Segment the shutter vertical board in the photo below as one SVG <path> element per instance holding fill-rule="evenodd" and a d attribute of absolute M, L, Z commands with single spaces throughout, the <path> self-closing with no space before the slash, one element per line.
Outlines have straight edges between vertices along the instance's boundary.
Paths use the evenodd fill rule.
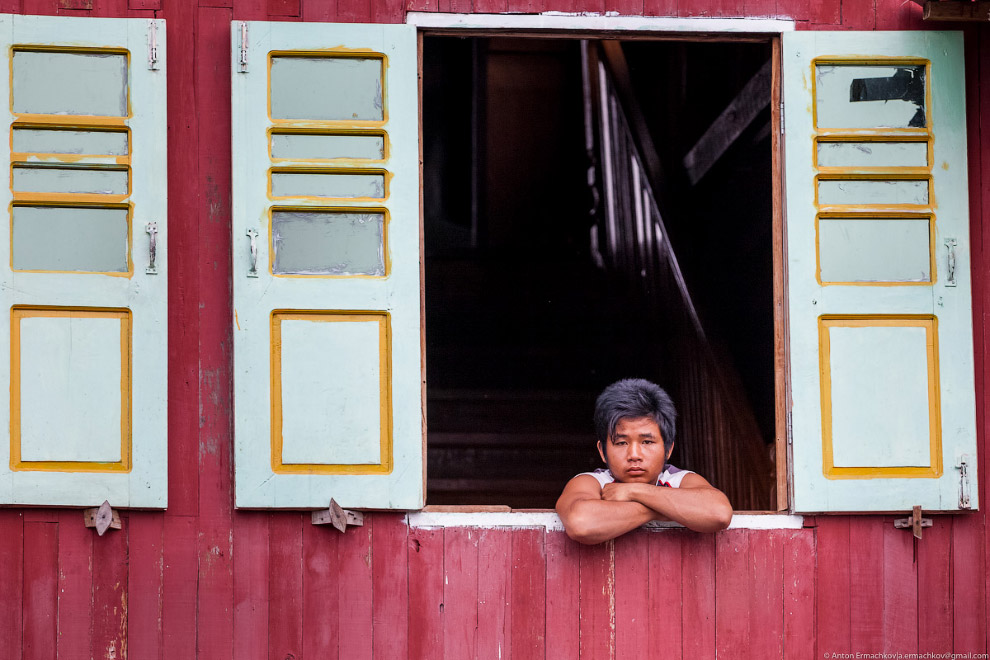
<path fill-rule="evenodd" d="M 0 381 L 7 383 L 2 424 L 11 431 L 0 458 L 0 503 L 92 507 L 107 499 L 114 507 L 165 508 L 167 497 L 167 396 L 166 38 L 164 20 L 0 16 L 0 40 L 8 73 L 0 81 L 8 139 L 3 139 L 3 158 L 11 165 L 11 179 L 2 189 L 6 238 L 0 241 L 0 297 L 5 321 L 0 324 L 0 344 L 5 355 Z M 156 69 L 148 69 L 150 24 L 155 23 L 159 62 Z M 155 223 L 154 272 L 149 272 L 152 256 L 148 223 Z"/>
<path fill-rule="evenodd" d="M 333 498 L 344 508 L 417 509 L 424 504 L 420 331 L 418 95 L 415 27 L 397 25 L 298 24 L 236 21 L 232 23 L 233 264 L 236 506 L 243 508 L 322 508 Z M 246 71 L 242 71 L 242 39 L 247 36 Z"/>
<path fill-rule="evenodd" d="M 904 511 L 918 505 L 931 512 L 961 509 L 959 457 L 968 457 L 970 508 L 977 508 L 975 417 L 962 34 L 947 32 L 828 33 L 790 33 L 783 35 L 788 283 L 791 373 L 794 510 L 801 512 Z"/>

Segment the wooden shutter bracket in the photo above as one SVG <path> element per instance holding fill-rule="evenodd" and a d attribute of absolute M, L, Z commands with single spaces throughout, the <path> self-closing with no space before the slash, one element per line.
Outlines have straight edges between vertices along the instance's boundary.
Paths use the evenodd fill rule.
<path fill-rule="evenodd" d="M 363 513 L 344 509 L 331 497 L 329 508 L 326 510 L 312 511 L 311 521 L 313 525 L 319 525 L 330 524 L 340 532 L 345 533 L 347 525 L 356 526 L 363 526 Z"/>
<path fill-rule="evenodd" d="M 932 527 L 933 523 L 931 518 L 922 518 L 922 511 L 921 506 L 914 506 L 911 517 L 894 520 L 894 527 L 900 529 L 911 529 L 915 538 L 919 540 L 922 538 L 922 528 L 927 527 Z"/>
<path fill-rule="evenodd" d="M 248 27 L 247 22 L 241 21 L 240 26 L 239 63 L 238 71 L 245 74 L 248 70 Z"/>
<path fill-rule="evenodd" d="M 103 536 L 107 529 L 122 529 L 121 519 L 118 512 L 112 509 L 108 501 L 105 500 L 102 505 L 96 508 L 91 508 L 83 510 L 84 518 L 84 526 L 88 528 L 95 528 L 99 536 Z"/>

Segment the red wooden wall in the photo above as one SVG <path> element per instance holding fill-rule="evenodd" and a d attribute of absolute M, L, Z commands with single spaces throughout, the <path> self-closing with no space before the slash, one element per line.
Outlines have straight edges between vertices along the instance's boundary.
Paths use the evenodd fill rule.
<path fill-rule="evenodd" d="M 540 529 L 408 529 L 401 514 L 375 514 L 345 535 L 309 524 L 307 514 L 235 512 L 232 505 L 231 408 L 229 25 L 231 19 L 401 22 L 405 11 L 499 12 L 584 11 L 676 16 L 788 16 L 803 29 L 906 29 L 922 27 L 919 7 L 898 0 L 446 0 L 375 0 L 55 0 L 0 0 L 0 12 L 110 16 L 164 17 L 168 21 L 170 290 L 169 507 L 166 513 L 123 512 L 123 530 L 97 538 L 77 510 L 0 510 L 0 657 L 7 659 L 93 658 L 251 660 L 446 658 L 811 658 L 834 652 L 988 652 L 986 514 L 939 516 L 918 545 L 883 516 L 809 518 L 801 530 L 735 530 L 707 536 L 681 530 L 632 534 L 611 544 L 587 548 Z M 989 504 L 986 470 L 987 327 L 983 320 L 990 298 L 987 276 L 990 231 L 984 233 L 984 204 L 990 207 L 990 125 L 990 109 L 990 30 L 970 27 L 967 33 L 968 109 L 981 488 L 985 511 Z"/>

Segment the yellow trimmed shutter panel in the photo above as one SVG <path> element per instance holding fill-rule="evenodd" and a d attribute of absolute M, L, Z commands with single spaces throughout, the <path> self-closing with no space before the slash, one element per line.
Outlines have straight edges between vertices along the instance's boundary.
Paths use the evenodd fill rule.
<path fill-rule="evenodd" d="M 789 326 L 792 400 L 793 507 L 800 512 L 906 511 L 919 504 L 926 512 L 977 508 L 975 408 L 962 32 L 789 33 L 783 37 Z"/>
<path fill-rule="evenodd" d="M 166 118 L 165 21 L 138 19 L 97 19 L 0 15 L 0 45 L 8 72 L 1 81 L 8 135 L 2 142 L 11 171 L 10 184 L 3 188 L 7 238 L 0 242 L 0 294 L 9 322 L 0 323 L 7 358 L 1 361 L 9 391 L 3 426 L 10 430 L 0 467 L 0 504 L 97 506 L 107 499 L 113 507 L 165 508 L 167 496 L 167 335 Z"/>
<path fill-rule="evenodd" d="M 236 505 L 248 508 L 326 508 L 333 497 L 341 506 L 383 509 L 416 509 L 424 505 L 420 319 L 418 108 L 416 32 L 411 26 L 232 22 L 233 231 Z"/>

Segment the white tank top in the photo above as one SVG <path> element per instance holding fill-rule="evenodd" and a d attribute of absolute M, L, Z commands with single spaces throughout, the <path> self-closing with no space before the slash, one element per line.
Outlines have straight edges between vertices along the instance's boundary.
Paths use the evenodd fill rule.
<path fill-rule="evenodd" d="M 669 464 L 666 464 L 662 473 L 660 474 L 656 485 L 667 487 L 679 488 L 682 480 L 686 475 L 694 472 L 678 468 Z M 604 468 L 600 468 L 592 472 L 585 472 L 575 476 L 587 475 L 591 476 L 597 480 L 602 488 L 607 484 L 615 481 L 614 477 L 608 469 Z"/>

